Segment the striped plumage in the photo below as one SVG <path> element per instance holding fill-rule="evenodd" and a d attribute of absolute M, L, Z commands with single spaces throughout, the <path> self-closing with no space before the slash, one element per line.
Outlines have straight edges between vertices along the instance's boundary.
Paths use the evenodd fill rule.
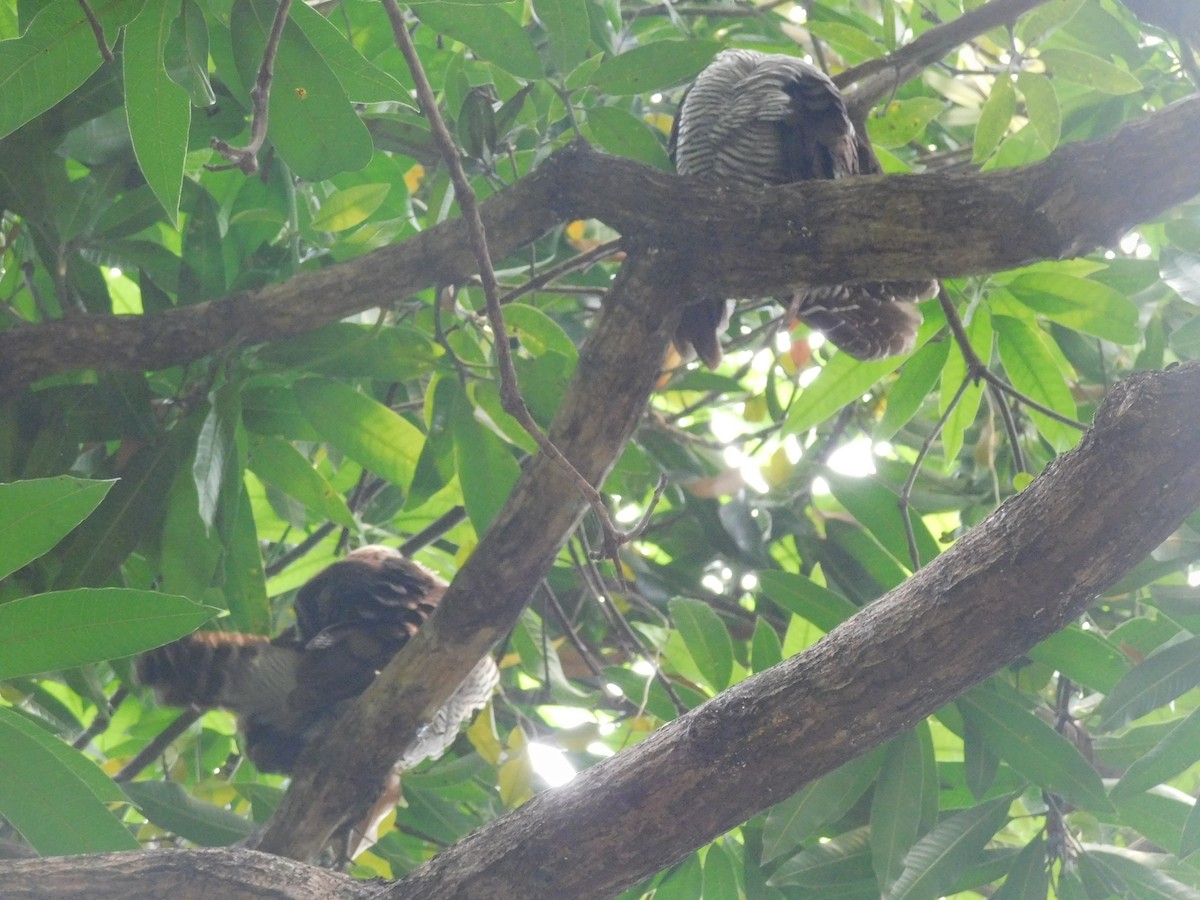
<path fill-rule="evenodd" d="M 347 701 L 357 697 L 427 619 L 445 593 L 446 583 L 389 547 L 362 547 L 322 571 L 300 589 L 295 602 L 296 624 L 272 640 L 256 636 L 221 632 L 199 632 L 141 655 L 134 664 L 137 681 L 153 688 L 159 703 L 226 708 L 238 713 L 248 755 L 262 771 L 289 772 L 314 735 L 337 716 Z M 396 765 L 403 770 L 445 751 L 470 713 L 486 704 L 499 680 L 494 660 L 486 656 L 420 734 L 420 738 Z"/>
<path fill-rule="evenodd" d="M 816 178 L 832 179 L 881 172 L 868 140 L 855 129 L 837 87 L 823 72 L 797 58 L 745 50 L 725 50 L 699 76 L 683 100 L 671 137 L 671 154 L 678 172 L 733 185 L 760 187 Z M 797 285 L 794 301 L 800 317 L 847 353 L 861 359 L 872 359 L 911 351 L 921 318 L 914 304 L 936 292 L 935 281 Z M 682 353 L 692 347 L 706 364 L 715 367 L 722 355 L 718 336 L 729 311 L 726 299 L 706 297 L 686 309 L 675 340 Z"/>

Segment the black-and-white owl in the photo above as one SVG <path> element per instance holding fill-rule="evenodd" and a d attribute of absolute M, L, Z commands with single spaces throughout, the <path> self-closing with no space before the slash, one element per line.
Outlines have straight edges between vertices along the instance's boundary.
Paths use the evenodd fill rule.
<path fill-rule="evenodd" d="M 722 51 L 700 75 L 685 96 L 671 132 L 670 153 L 680 175 L 701 177 L 726 184 L 759 187 L 819 178 L 834 179 L 882 171 L 867 138 L 854 127 L 841 94 L 830 78 L 812 65 L 790 56 L 737 49 Z M 935 294 L 938 285 L 931 281 L 879 281 L 842 284 L 808 284 L 795 286 L 795 305 L 800 318 L 850 355 L 865 361 L 911 351 L 921 317 L 914 304 Z M 706 297 L 686 309 L 674 341 L 683 354 L 690 348 L 711 368 L 722 358 L 719 336 L 728 316 L 729 304 L 724 297 Z"/>

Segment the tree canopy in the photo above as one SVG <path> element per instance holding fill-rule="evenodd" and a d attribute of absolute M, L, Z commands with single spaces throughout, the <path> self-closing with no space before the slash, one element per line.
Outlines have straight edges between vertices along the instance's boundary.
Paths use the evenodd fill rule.
<path fill-rule="evenodd" d="M 0 1 L 0 880 L 6 895 L 268 890 L 280 896 L 993 897 L 1200 897 L 1200 455 L 1200 98 L 1200 11 L 1168 0 L 770 0 L 655 4 L 628 0 L 269 3 L 264 0 Z M 399 547 L 453 583 L 437 612 L 288 779 L 255 770 L 229 712 L 163 709 L 132 678 L 131 657 L 202 627 L 273 636 L 291 623 L 295 589 L 349 549 L 374 542 Z M 726 46 L 802 56 L 831 74 L 888 175 L 741 191 L 672 175 L 666 138 L 686 84 Z M 797 282 L 940 278 L 912 354 L 863 364 L 841 353 L 772 299 Z M 485 651 L 501 664 L 501 691 L 446 755 L 402 775 L 403 802 L 344 877 L 317 868 L 331 836 Z M 669 348 L 681 309 L 700 295 L 737 297 L 720 366 L 709 372 Z"/>

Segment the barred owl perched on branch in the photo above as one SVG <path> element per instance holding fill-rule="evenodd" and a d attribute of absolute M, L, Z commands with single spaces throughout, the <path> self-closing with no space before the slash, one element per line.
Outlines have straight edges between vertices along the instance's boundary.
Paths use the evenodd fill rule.
<path fill-rule="evenodd" d="M 678 173 L 733 185 L 760 187 L 817 178 L 830 179 L 882 172 L 867 138 L 854 128 L 838 88 L 823 72 L 797 58 L 745 50 L 725 50 L 702 72 L 684 98 L 672 130 L 670 151 Z M 796 285 L 793 301 L 801 319 L 846 352 L 859 359 L 874 359 L 911 351 L 921 319 L 914 303 L 936 293 L 936 282 L 875 282 L 829 285 Z M 686 309 L 674 341 L 682 353 L 691 347 L 710 368 L 721 360 L 719 336 L 729 312 L 726 298 L 706 297 Z"/>
<path fill-rule="evenodd" d="M 248 755 L 261 771 L 290 772 L 313 737 L 333 720 L 347 702 L 358 696 L 428 618 L 446 591 L 446 583 L 389 547 L 368 545 L 324 569 L 301 588 L 295 600 L 296 624 L 274 639 L 234 633 L 200 632 L 141 655 L 135 663 L 135 677 L 153 690 L 160 704 L 226 708 L 238 713 Z M 445 752 L 470 714 L 487 703 L 499 679 L 494 660 L 485 656 L 421 733 L 418 740 L 396 764 L 402 770 Z"/>

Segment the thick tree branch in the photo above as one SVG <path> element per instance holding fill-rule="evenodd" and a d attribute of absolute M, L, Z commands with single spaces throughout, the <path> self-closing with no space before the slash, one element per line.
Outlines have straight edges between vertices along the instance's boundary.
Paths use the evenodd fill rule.
<path fill-rule="evenodd" d="M 795 282 L 887 278 L 951 277 L 998 271 L 1038 260 L 1067 258 L 1115 242 L 1124 231 L 1200 193 L 1200 171 L 1187 149 L 1200 144 L 1200 98 L 1191 98 L 1134 122 L 1104 140 L 1064 146 L 1038 165 L 983 174 L 866 177 L 833 182 L 809 182 L 775 190 L 737 191 L 680 178 L 622 159 L 602 156 L 577 143 L 561 151 L 534 174 L 480 205 L 494 258 L 500 259 L 565 220 L 596 217 L 622 232 L 631 246 L 657 247 L 684 272 L 673 302 L 681 306 L 694 298 L 688 284 L 703 284 L 707 295 L 768 296 Z M 0 332 L 0 396 L 10 395 L 34 379 L 78 368 L 150 370 L 189 362 L 231 344 L 251 344 L 297 334 L 366 308 L 387 304 L 433 283 L 462 283 L 476 271 L 462 221 L 453 219 L 400 245 L 255 291 L 154 316 L 83 316 Z"/>
<path fill-rule="evenodd" d="M 372 897 L 592 897 L 609 895 L 639 880 L 839 765 L 909 727 L 1071 621 L 1102 591 L 1138 563 L 1200 504 L 1200 362 L 1161 373 L 1138 373 L 1114 388 L 1079 447 L 1050 465 L 1041 476 L 931 564 L 803 653 L 730 689 L 642 742 L 470 836 L 397 884 L 372 888 Z M 193 851 L 0 863 L 7 896 L 67 896 L 84 884 L 91 893 L 129 892 L 130 877 L 157 877 L 163 866 L 190 873 L 187 886 L 198 889 L 247 865 L 245 883 L 258 883 L 265 858 L 241 851 Z M 358 887 L 329 880 L 306 891 L 301 883 L 309 868 L 278 859 L 274 870 L 293 887 L 287 896 L 365 896 Z M 574 493 L 560 469 L 543 461 L 526 484 L 555 480 L 560 494 Z M 481 594 L 458 608 L 519 604 L 519 598 L 506 592 L 502 598 Z M 492 585 L 531 577 L 512 558 Z M 478 578 L 483 543 L 454 584 Z M 510 537 L 514 510 L 488 535 L 491 542 Z M 469 623 L 440 622 L 443 637 Z M 358 759 L 345 758 L 341 768 L 351 769 Z M 232 865 L 210 865 L 223 857 Z"/>

